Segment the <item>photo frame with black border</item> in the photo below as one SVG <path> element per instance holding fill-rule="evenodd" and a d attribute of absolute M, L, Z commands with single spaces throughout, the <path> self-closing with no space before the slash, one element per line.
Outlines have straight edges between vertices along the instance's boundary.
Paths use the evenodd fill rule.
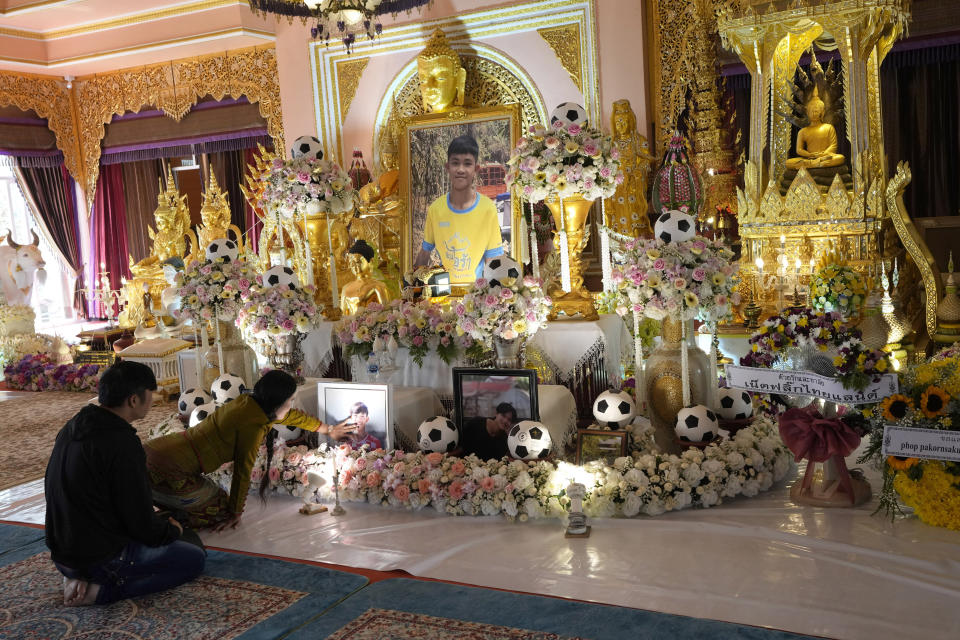
<path fill-rule="evenodd" d="M 462 434 L 464 421 L 471 418 L 484 417 L 490 418 L 496 415 L 496 406 L 502 402 L 509 402 L 517 412 L 517 420 L 540 420 L 537 389 L 538 380 L 536 371 L 531 369 L 501 369 L 453 367 L 453 382 L 455 406 L 455 421 Z"/>

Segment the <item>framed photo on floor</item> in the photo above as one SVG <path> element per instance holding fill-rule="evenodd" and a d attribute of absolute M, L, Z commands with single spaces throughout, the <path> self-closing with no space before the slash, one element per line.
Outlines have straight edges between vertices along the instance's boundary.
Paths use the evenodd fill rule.
<path fill-rule="evenodd" d="M 382 448 L 388 450 L 393 449 L 395 440 L 393 430 L 391 385 L 387 384 L 356 383 L 337 381 L 335 382 L 318 382 L 318 409 L 317 416 L 327 424 L 334 425 L 349 418 L 358 426 L 359 430 L 351 440 L 344 440 L 356 448 L 365 444 L 370 445 L 370 449 Z"/>
<path fill-rule="evenodd" d="M 455 400 L 456 422 L 462 433 L 463 425 L 468 421 L 480 418 L 493 418 L 504 405 L 509 405 L 516 413 L 516 421 L 527 420 L 539 420 L 536 371 L 529 369 L 495 369 L 454 367 L 453 372 L 453 381 Z"/>
<path fill-rule="evenodd" d="M 608 465 L 612 464 L 616 458 L 627 456 L 627 431 L 621 431 L 590 429 L 578 429 L 577 465 L 582 465 L 595 460 L 602 460 Z"/>

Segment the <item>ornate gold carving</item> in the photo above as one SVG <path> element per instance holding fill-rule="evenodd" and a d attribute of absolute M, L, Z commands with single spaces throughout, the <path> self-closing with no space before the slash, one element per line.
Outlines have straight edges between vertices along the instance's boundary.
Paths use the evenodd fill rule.
<path fill-rule="evenodd" d="M 788 190 L 783 203 L 784 212 L 789 212 L 790 217 L 795 220 L 812 220 L 818 218 L 818 209 L 821 203 L 821 197 L 818 187 L 806 169 L 801 168 Z"/>
<path fill-rule="evenodd" d="M 363 58 L 340 60 L 336 63 L 336 72 L 337 70 L 340 113 L 341 119 L 345 119 L 351 104 L 355 96 L 362 74 L 369 62 L 368 56 Z"/>
<path fill-rule="evenodd" d="M 937 327 L 936 308 L 943 293 L 943 289 L 939 269 L 935 260 L 920 236 L 905 207 L 902 194 L 912 178 L 909 166 L 906 162 L 899 162 L 895 175 L 890 178 L 886 190 L 886 204 L 895 229 L 908 254 L 919 271 L 925 292 L 924 316 L 925 326 L 929 336 L 934 336 Z"/>
<path fill-rule="evenodd" d="M 67 169 L 76 181 L 83 184 L 83 167 L 78 146 L 78 139 L 73 116 L 70 93 L 61 81 L 50 77 L 30 76 L 0 72 L 0 106 L 13 105 L 24 110 L 34 110 L 39 116 L 47 119 L 48 128 L 54 132 L 57 146 L 64 155 L 64 162 Z"/>
<path fill-rule="evenodd" d="M 567 72 L 578 89 L 582 92 L 582 75 L 580 41 L 580 25 L 576 23 L 554 27 L 538 29 L 540 35 L 552 49 L 563 67 Z"/>
<path fill-rule="evenodd" d="M 80 143 L 84 165 L 87 169 L 84 182 L 88 205 L 92 204 L 99 171 L 101 141 L 105 134 L 105 126 L 114 115 L 130 111 L 137 112 L 145 106 L 154 106 L 176 120 L 181 119 L 200 98 L 209 95 L 218 101 L 227 96 L 237 98 L 244 96 L 252 103 L 257 103 L 276 148 L 285 149 L 275 50 L 271 47 L 247 49 L 127 70 L 75 81 Z"/>

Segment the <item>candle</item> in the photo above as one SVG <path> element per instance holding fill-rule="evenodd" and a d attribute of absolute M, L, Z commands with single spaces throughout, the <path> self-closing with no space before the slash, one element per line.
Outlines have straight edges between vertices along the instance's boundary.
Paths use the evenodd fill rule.
<path fill-rule="evenodd" d="M 602 269 L 602 279 L 603 291 L 607 292 L 612 289 L 612 270 L 609 241 L 608 228 L 604 225 L 600 225 L 600 232 Z"/>
<path fill-rule="evenodd" d="M 801 264 L 802 264 L 801 260 L 798 256 L 795 261 L 795 274 L 798 275 L 800 274 Z"/>
<path fill-rule="evenodd" d="M 643 414 L 645 403 L 645 382 L 642 343 L 639 330 L 641 319 L 639 314 L 634 308 L 633 313 L 634 329 L 635 335 L 634 339 L 635 355 L 635 386 L 637 406 L 637 410 L 639 414 Z"/>
<path fill-rule="evenodd" d="M 559 201 L 560 207 L 560 227 L 559 237 L 561 269 L 561 284 L 562 290 L 566 293 L 572 291 L 567 234 L 565 228 L 565 212 L 562 197 Z"/>
<path fill-rule="evenodd" d="M 220 375 L 227 373 L 224 369 L 224 362 L 222 344 L 221 340 L 219 322 L 218 307 L 214 306 L 214 319 L 215 323 L 218 361 L 218 366 Z"/>
<path fill-rule="evenodd" d="M 681 340 L 681 374 L 682 396 L 683 407 L 689 407 L 691 402 L 689 383 L 689 361 L 686 341 L 687 323 L 683 312 L 681 312 L 682 333 Z"/>
<path fill-rule="evenodd" d="M 307 216 L 304 213 L 304 241 L 306 272 L 307 270 L 306 278 L 303 278 L 304 283 L 310 285 L 315 285 L 314 274 L 312 252 Z M 331 254 L 331 260 L 333 260 L 332 253 Z M 329 231 L 328 233 L 328 240 L 329 238 Z"/>
<path fill-rule="evenodd" d="M 339 307 L 339 301 L 338 286 L 336 268 L 336 262 L 332 252 L 331 225 L 329 214 L 327 220 L 327 226 L 328 246 L 331 252 L 329 260 L 330 266 L 330 278 L 331 298 L 334 307 Z"/>
<path fill-rule="evenodd" d="M 530 256 L 532 267 L 532 274 L 535 279 L 540 280 L 539 252 L 538 241 L 536 232 L 533 201 L 529 201 L 531 225 L 530 234 Z"/>
<path fill-rule="evenodd" d="M 194 350 L 195 354 L 196 376 L 197 379 L 195 384 L 195 388 L 202 389 L 203 387 L 201 357 L 201 352 L 199 340 L 199 336 L 196 319 L 194 322 L 194 330 L 195 346 Z"/>
<path fill-rule="evenodd" d="M 754 297 L 759 301 L 759 291 L 762 282 L 764 262 L 763 258 L 758 256 L 755 260 L 756 270 L 757 268 L 757 273 L 754 284 Z"/>

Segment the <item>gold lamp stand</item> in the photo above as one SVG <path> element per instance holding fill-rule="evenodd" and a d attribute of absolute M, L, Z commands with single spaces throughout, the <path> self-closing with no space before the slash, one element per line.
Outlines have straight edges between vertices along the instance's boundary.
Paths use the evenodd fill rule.
<path fill-rule="evenodd" d="M 545 200 L 545 204 L 551 212 L 558 232 L 554 237 L 554 247 L 557 252 L 561 251 L 559 231 L 565 229 L 567 236 L 567 246 L 570 276 L 570 291 L 565 292 L 559 282 L 553 285 L 548 292 L 552 300 L 553 305 L 548 319 L 555 320 L 560 313 L 571 317 L 579 314 L 583 320 L 598 320 L 598 315 L 590 292 L 584 288 L 582 274 L 585 266 L 582 260 L 582 252 L 586 245 L 588 237 L 585 231 L 585 223 L 593 202 L 578 196 L 562 199 Z"/>

